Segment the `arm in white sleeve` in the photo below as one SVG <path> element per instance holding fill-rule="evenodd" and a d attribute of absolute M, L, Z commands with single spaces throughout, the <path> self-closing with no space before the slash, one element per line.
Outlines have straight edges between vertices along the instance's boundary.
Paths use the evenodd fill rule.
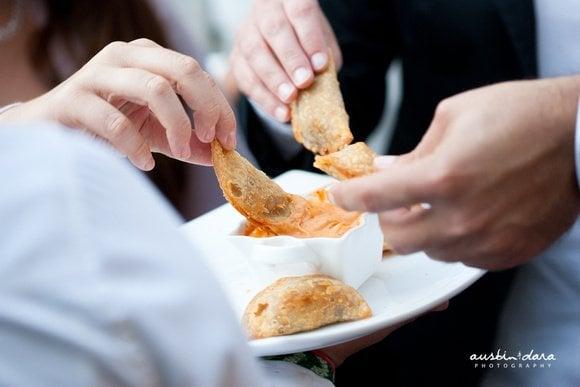
<path fill-rule="evenodd" d="M 0 128 L 0 179 L 6 183 L 0 193 L 0 385 L 36 387 L 48 385 L 61 386 L 262 386 L 264 373 L 250 354 L 238 324 L 215 280 L 203 264 L 195 248 L 188 243 L 177 229 L 180 220 L 147 181 L 126 163 L 114 156 L 105 145 L 91 141 L 87 137 L 47 125 L 36 129 L 22 128 Z M 285 379 L 300 381 L 300 372 L 296 369 L 281 374 L 267 368 L 271 386 L 287 386 Z"/>

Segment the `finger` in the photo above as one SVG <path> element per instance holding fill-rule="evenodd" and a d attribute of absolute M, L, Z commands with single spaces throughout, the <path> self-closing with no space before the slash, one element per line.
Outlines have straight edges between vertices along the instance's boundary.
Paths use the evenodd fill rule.
<path fill-rule="evenodd" d="M 321 19 L 321 25 L 325 38 L 327 45 L 329 46 L 332 53 L 336 69 L 338 70 L 342 67 L 343 59 L 340 47 L 339 47 L 337 39 L 331 26 L 324 15 Z"/>
<path fill-rule="evenodd" d="M 225 107 L 221 103 L 219 96 L 221 94 L 212 78 L 202 69 L 197 61 L 190 57 L 161 47 L 147 47 L 134 44 L 110 44 L 104 51 L 104 61 L 123 67 L 129 67 L 140 68 L 160 75 L 170 81 L 177 93 L 182 96 L 186 103 L 194 112 L 194 123 L 196 135 L 203 142 L 210 143 L 215 137 L 215 128 Z M 183 139 L 188 141 L 190 136 L 179 137 L 179 133 L 167 133 L 171 144 L 175 142 L 183 143 Z"/>
<path fill-rule="evenodd" d="M 273 94 L 277 96 L 280 102 L 287 103 L 296 98 L 297 94 L 297 90 L 293 83 L 272 52 L 256 27 L 249 25 L 244 32 L 244 40 L 239 45 L 238 49 L 245 60 L 262 82 L 269 90 Z"/>
<path fill-rule="evenodd" d="M 396 161 L 397 160 L 397 156 L 385 155 L 383 156 L 379 156 L 375 157 L 374 163 L 373 165 L 375 169 L 379 170 L 386 169 L 393 165 Z"/>
<path fill-rule="evenodd" d="M 235 149 L 237 143 L 236 134 L 236 127 L 237 127 L 235 115 L 230 105 L 224 95 L 220 92 L 218 96 L 219 102 L 222 107 L 222 113 L 221 113 L 216 126 L 216 137 L 223 147 L 229 150 Z"/>
<path fill-rule="evenodd" d="M 169 145 L 166 136 L 158 134 L 164 132 L 164 128 L 155 117 L 150 115 L 147 120 L 146 124 L 142 126 L 141 131 L 149 143 L 151 151 L 163 154 L 172 158 Z M 179 159 L 182 161 L 198 165 L 203 165 L 207 166 L 211 165 L 211 152 L 210 145 L 202 142 L 195 136 L 191 136 L 189 145 L 190 151 L 190 156 L 185 159 Z"/>
<path fill-rule="evenodd" d="M 440 218 L 431 211 L 419 211 L 399 210 L 379 214 L 380 223 L 385 239 L 392 248 L 399 254 L 410 254 L 440 246 L 447 241 L 445 232 L 440 225 L 434 226 Z"/>
<path fill-rule="evenodd" d="M 300 44 L 297 38 L 293 28 L 280 2 L 267 2 L 266 8 L 262 14 L 254 16 L 259 32 L 267 44 L 271 49 L 278 61 L 283 67 L 286 73 L 293 81 L 295 86 L 300 88 L 304 88 L 310 85 L 315 77 L 308 58 Z"/>
<path fill-rule="evenodd" d="M 167 137 L 175 140 L 169 142 L 173 152 L 172 157 L 185 158 L 190 157 L 189 138 L 192 132 L 191 123 L 180 101 L 169 82 L 161 76 L 138 68 L 115 68 L 100 66 L 98 70 L 90 74 L 90 79 L 88 83 L 90 90 L 102 96 L 111 97 L 121 97 L 136 104 L 147 106 L 157 118 L 167 133 Z M 169 133 L 174 133 L 173 137 Z"/>
<path fill-rule="evenodd" d="M 146 171 L 153 169 L 155 163 L 145 139 L 142 137 L 129 118 L 107 102 L 93 94 L 86 93 L 75 99 L 67 111 L 67 116 L 65 121 L 72 126 L 85 129 L 109 142 L 122 153 L 126 155 L 135 166 Z"/>
<path fill-rule="evenodd" d="M 316 0 L 291 0 L 283 3 L 283 7 L 303 50 L 307 55 L 313 69 L 317 72 L 324 70 L 327 66 L 329 62 L 328 54 L 329 49 L 326 43 L 325 34 L 321 25 L 322 12 Z"/>
<path fill-rule="evenodd" d="M 347 210 L 358 211 L 380 212 L 405 207 L 410 207 L 416 203 L 426 202 L 431 203 L 432 195 L 429 189 L 432 180 L 431 169 L 428 159 L 423 159 L 407 164 L 394 164 L 391 168 L 364 177 L 348 180 L 334 185 L 330 190 L 331 197 L 334 203 Z"/>
<path fill-rule="evenodd" d="M 236 79 L 241 90 L 247 95 L 265 111 L 280 122 L 286 122 L 289 120 L 290 112 L 287 106 L 281 103 L 278 98 L 267 89 L 243 57 L 239 56 L 232 61 L 232 68 Z"/>

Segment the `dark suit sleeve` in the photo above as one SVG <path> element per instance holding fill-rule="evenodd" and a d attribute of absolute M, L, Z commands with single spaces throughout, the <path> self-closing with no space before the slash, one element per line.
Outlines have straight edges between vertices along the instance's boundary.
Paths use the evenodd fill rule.
<path fill-rule="evenodd" d="M 399 45 L 399 29 L 397 23 L 398 19 L 392 1 L 378 0 L 320 0 L 320 4 L 335 32 L 343 53 L 343 66 L 339 74 L 339 78 L 355 141 L 364 140 L 377 125 L 382 115 L 385 97 L 385 74 L 391 61 L 398 51 Z M 250 147 L 260 166 L 269 176 L 275 176 L 290 169 L 299 169 L 312 170 L 313 155 L 305 149 L 290 160 L 284 159 L 276 145 L 246 99 L 239 103 L 239 118 Z"/>

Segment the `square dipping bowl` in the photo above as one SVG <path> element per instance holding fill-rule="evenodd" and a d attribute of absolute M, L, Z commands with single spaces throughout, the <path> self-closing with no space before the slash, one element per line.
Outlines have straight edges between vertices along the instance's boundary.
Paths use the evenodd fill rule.
<path fill-rule="evenodd" d="M 326 274 L 347 284 L 356 289 L 375 273 L 382 259 L 383 243 L 383 237 L 377 214 L 363 213 L 357 224 L 340 237 L 324 237 L 300 238 L 289 236 L 253 237 L 242 235 L 245 223 L 241 224 L 229 237 L 230 242 L 242 253 L 257 276 L 259 281 L 267 285 L 282 277 L 312 274 Z"/>

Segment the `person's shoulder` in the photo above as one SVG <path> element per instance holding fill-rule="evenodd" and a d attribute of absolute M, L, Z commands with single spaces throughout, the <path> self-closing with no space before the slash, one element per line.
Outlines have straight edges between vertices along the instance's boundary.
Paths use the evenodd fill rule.
<path fill-rule="evenodd" d="M 49 123 L 40 123 L 32 125 L 0 127 L 0 183 L 6 187 L 0 194 L 1 206 L 8 206 L 20 197 L 20 202 L 43 204 L 43 208 L 47 206 L 66 208 L 73 205 L 92 208 L 101 206 L 110 201 L 116 192 L 140 192 L 159 200 L 159 195 L 143 175 L 135 171 L 124 157 L 103 141 L 95 138 L 84 132 Z"/>
<path fill-rule="evenodd" d="M 67 171 L 66 165 L 72 162 L 88 160 L 97 165 L 114 165 L 119 156 L 105 143 L 90 136 L 83 132 L 71 129 L 52 123 L 38 123 L 34 124 L 8 126 L 0 128 L 0 169 L 5 173 L 11 173 L 20 175 L 28 170 L 47 172 L 51 169 L 62 173 Z"/>

